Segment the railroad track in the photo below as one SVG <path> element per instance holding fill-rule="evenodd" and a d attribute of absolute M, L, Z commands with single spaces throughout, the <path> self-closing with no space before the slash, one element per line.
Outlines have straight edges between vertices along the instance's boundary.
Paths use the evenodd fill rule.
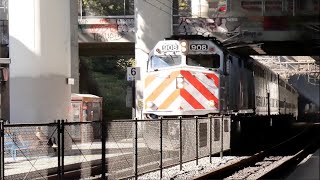
<path fill-rule="evenodd" d="M 307 128 L 303 131 L 297 135 L 267 150 L 258 153 L 246 159 L 244 159 L 234 164 L 218 169 L 197 177 L 195 179 L 199 180 L 202 179 L 275 179 L 282 178 L 288 175 L 288 169 L 293 170 L 295 166 L 311 153 L 315 152 L 319 147 L 319 136 L 317 130 L 319 133 L 319 125 L 315 125 Z"/>

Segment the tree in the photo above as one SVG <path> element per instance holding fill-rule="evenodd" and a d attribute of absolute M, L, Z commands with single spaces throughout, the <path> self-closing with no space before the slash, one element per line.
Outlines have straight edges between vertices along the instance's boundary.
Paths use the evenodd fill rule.
<path fill-rule="evenodd" d="M 120 15 L 124 15 L 131 14 L 128 12 L 129 6 L 133 6 L 133 0 L 82 0 L 82 8 L 86 16 L 107 16 Z"/>

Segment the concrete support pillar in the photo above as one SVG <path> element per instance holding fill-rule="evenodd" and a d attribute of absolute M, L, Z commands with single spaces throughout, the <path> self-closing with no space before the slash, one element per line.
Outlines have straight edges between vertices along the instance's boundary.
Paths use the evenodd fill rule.
<path fill-rule="evenodd" d="M 158 41 L 163 39 L 172 35 L 172 2 L 168 1 L 164 1 L 148 0 L 144 1 L 136 0 L 135 3 L 135 30 L 136 34 L 135 53 L 136 66 L 141 68 L 141 77 L 143 77 L 146 70 L 146 63 L 148 59 L 148 54 Z M 141 80 L 136 82 L 136 104 L 143 99 L 143 80 Z M 136 117 L 141 119 L 141 109 L 136 105 Z"/>
<path fill-rule="evenodd" d="M 72 1 L 68 0 L 9 0 L 9 48 L 11 61 L 10 70 L 10 119 L 11 123 L 39 123 L 52 122 L 56 119 L 67 119 L 68 107 L 70 103 L 71 85 L 67 84 L 67 78 L 71 77 L 72 42 L 72 35 L 74 34 L 70 20 L 71 9 L 70 5 Z"/>
<path fill-rule="evenodd" d="M 78 0 L 70 0 L 70 19 L 71 45 L 71 77 L 74 78 L 74 85 L 72 85 L 71 90 L 72 93 L 79 93 L 79 52 L 78 33 Z"/>
<path fill-rule="evenodd" d="M 193 17 L 197 17 L 208 18 L 208 11 L 209 9 L 208 0 L 192 0 L 191 3 L 191 13 Z"/>

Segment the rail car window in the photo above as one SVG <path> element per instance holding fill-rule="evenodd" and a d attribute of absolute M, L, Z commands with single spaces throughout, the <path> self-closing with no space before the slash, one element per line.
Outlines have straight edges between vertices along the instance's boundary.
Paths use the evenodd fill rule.
<path fill-rule="evenodd" d="M 220 139 L 220 119 L 214 119 L 214 141 L 219 141 Z"/>
<path fill-rule="evenodd" d="M 285 101 L 280 101 L 279 104 L 280 102 L 279 106 L 280 108 L 284 108 L 285 103 L 283 102 Z"/>
<path fill-rule="evenodd" d="M 224 132 L 229 132 L 229 121 L 228 120 L 224 120 Z"/>
<path fill-rule="evenodd" d="M 287 85 L 286 84 L 286 89 L 291 92 L 291 87 Z"/>
<path fill-rule="evenodd" d="M 262 9 L 262 2 L 260 1 L 242 1 L 241 3 L 241 7 L 244 9 L 251 11 L 261 11 Z"/>
<path fill-rule="evenodd" d="M 217 54 L 198 54 L 194 55 L 187 55 L 187 65 L 192 66 L 196 66 L 210 68 L 219 68 L 220 66 L 220 56 Z"/>
<path fill-rule="evenodd" d="M 149 66 L 151 70 L 155 70 L 167 67 L 179 65 L 181 64 L 181 56 L 152 56 L 149 63 Z"/>
<path fill-rule="evenodd" d="M 285 82 L 282 80 L 279 81 L 280 86 L 285 87 Z"/>

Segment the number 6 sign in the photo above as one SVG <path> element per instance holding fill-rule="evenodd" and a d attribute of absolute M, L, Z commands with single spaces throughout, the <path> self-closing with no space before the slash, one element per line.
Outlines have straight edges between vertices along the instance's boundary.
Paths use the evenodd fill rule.
<path fill-rule="evenodd" d="M 140 79 L 140 67 L 127 67 L 127 81 L 141 80 Z"/>

